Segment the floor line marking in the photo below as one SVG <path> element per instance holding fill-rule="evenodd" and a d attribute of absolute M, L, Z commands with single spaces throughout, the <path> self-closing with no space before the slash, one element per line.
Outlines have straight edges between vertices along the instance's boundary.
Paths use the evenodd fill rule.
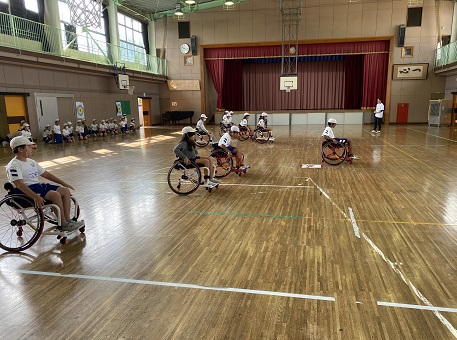
<path fill-rule="evenodd" d="M 9 270 L 12 272 L 22 274 L 71 278 L 104 281 L 127 283 L 149 285 L 182 288 L 205 290 L 242 293 L 247 294 L 264 295 L 285 297 L 316 300 L 329 301 L 336 301 L 335 297 L 313 295 L 271 291 L 246 289 L 229 287 L 204 286 L 200 285 L 179 283 L 142 280 L 110 277 L 73 274 L 62 274 L 54 272 L 31 271 L 27 270 Z"/>
<path fill-rule="evenodd" d="M 417 309 L 422 310 L 437 311 L 446 312 L 457 313 L 457 308 L 436 307 L 425 306 L 421 305 L 406 304 L 400 303 L 385 302 L 381 301 L 377 301 L 377 305 L 381 306 L 394 307 L 402 308 Z"/>
<path fill-rule="evenodd" d="M 429 165 L 425 163 L 414 157 L 408 153 L 404 151 L 390 143 L 384 140 L 384 143 L 388 144 L 390 146 L 400 152 L 409 157 L 413 159 L 421 164 L 426 165 L 424 166 L 430 167 Z"/>
<path fill-rule="evenodd" d="M 305 180 L 307 181 L 311 181 L 314 185 L 322 194 L 324 196 L 336 207 L 343 216 L 347 219 L 347 216 L 345 212 L 335 203 L 333 201 L 327 193 L 321 188 L 309 177 Z"/>
<path fill-rule="evenodd" d="M 457 143 L 457 141 L 452 139 L 447 138 L 425 132 L 410 128 L 406 128 L 409 130 L 410 130 L 421 133 L 432 136 L 437 138 L 442 139 L 456 143 Z"/>
<path fill-rule="evenodd" d="M 348 207 L 351 220 L 353 226 L 354 232 L 357 238 L 360 238 L 360 235 L 358 226 L 356 221 L 354 215 L 353 211 L 351 207 Z"/>

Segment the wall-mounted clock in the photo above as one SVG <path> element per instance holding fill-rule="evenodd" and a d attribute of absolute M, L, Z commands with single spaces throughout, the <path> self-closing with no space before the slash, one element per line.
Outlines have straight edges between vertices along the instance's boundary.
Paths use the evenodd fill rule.
<path fill-rule="evenodd" d="M 188 44 L 184 43 L 180 45 L 180 52 L 184 54 L 185 54 L 189 53 L 190 49 L 190 46 Z"/>

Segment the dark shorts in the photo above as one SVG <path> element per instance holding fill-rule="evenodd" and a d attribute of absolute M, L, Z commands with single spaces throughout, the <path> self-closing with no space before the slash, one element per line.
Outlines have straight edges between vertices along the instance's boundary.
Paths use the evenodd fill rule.
<path fill-rule="evenodd" d="M 54 139 L 56 144 L 59 144 L 63 142 L 62 135 L 60 134 L 54 134 Z"/>
<path fill-rule="evenodd" d="M 236 148 L 232 146 L 229 146 L 227 147 L 230 152 L 233 153 L 234 149 Z"/>
<path fill-rule="evenodd" d="M 198 155 L 197 157 L 191 158 L 190 159 L 191 161 L 197 163 L 196 161 L 200 158 Z"/>
<path fill-rule="evenodd" d="M 56 190 L 60 187 L 58 186 L 47 183 L 39 183 L 28 186 L 30 189 L 37 194 L 39 194 L 43 199 L 49 191 L 58 191 Z M 15 188 L 14 191 L 15 194 L 23 194 L 19 189 Z"/>
<path fill-rule="evenodd" d="M 348 140 L 347 138 L 333 138 L 342 144 L 347 144 Z"/>

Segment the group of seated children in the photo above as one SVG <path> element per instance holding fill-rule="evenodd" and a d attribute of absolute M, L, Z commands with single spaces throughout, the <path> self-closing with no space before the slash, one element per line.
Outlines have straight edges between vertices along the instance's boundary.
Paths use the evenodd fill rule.
<path fill-rule="evenodd" d="M 269 140 L 274 142 L 275 138 L 273 136 L 272 129 L 268 127 L 268 115 L 266 112 L 262 112 L 260 116 L 257 124 L 257 128 L 262 132 L 269 132 Z M 248 122 L 250 115 L 248 112 L 245 112 L 238 126 L 242 129 L 247 129 L 249 136 L 252 137 L 255 131 L 250 127 Z M 233 125 L 232 121 L 233 111 L 225 111 L 226 114 L 224 115 L 222 121 L 220 125 L 228 129 Z"/>
<path fill-rule="evenodd" d="M 129 126 L 127 122 L 127 118 L 123 116 L 119 123 L 113 118 L 106 120 L 102 120 L 100 124 L 98 124 L 96 119 L 93 119 L 91 125 L 87 127 L 85 119 L 77 120 L 77 127 L 74 129 L 70 121 L 64 124 L 62 130 L 60 124 L 60 120 L 56 119 L 53 127 L 47 124 L 43 132 L 43 141 L 48 144 L 51 143 L 59 144 L 63 142 L 74 142 L 75 138 L 81 140 L 86 140 L 91 136 L 95 137 L 99 136 L 101 137 L 106 136 L 109 134 L 117 134 L 119 133 L 128 134 L 137 130 L 138 128 L 135 122 L 135 118 L 131 118 Z M 23 132 L 24 137 L 26 132 Z"/>

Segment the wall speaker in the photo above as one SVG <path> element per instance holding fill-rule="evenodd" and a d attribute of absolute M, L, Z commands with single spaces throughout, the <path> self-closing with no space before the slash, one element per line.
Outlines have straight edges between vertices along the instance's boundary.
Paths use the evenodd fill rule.
<path fill-rule="evenodd" d="M 404 47 L 404 43 L 405 37 L 406 26 L 404 25 L 399 25 L 398 43 L 398 47 Z"/>
<path fill-rule="evenodd" d="M 197 54 L 197 42 L 196 37 L 197 36 L 193 35 L 190 37 L 191 41 L 191 51 L 193 56 L 196 56 Z"/>

